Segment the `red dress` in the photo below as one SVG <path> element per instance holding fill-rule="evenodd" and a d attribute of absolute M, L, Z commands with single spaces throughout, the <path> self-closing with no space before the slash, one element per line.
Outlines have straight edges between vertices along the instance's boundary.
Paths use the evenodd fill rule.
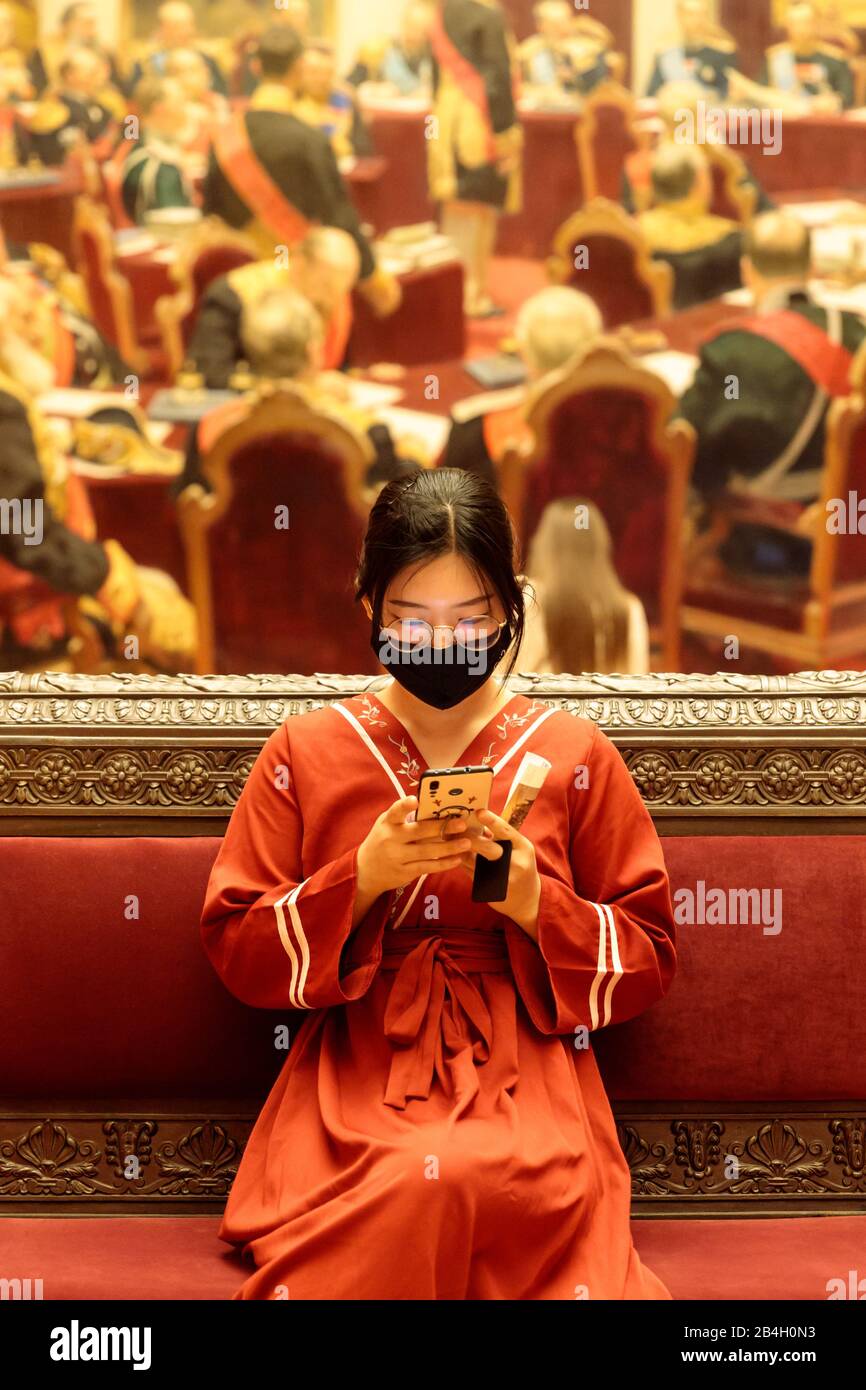
<path fill-rule="evenodd" d="M 517 694 L 476 737 L 456 763 L 494 765 L 491 809 L 501 813 L 524 752 L 538 752 L 554 765 L 523 829 L 535 844 L 542 883 L 537 941 L 489 906 L 471 902 L 471 878 L 461 869 L 423 878 L 407 889 L 384 895 L 353 931 L 356 851 L 374 821 L 398 796 L 416 794 L 424 762 L 402 725 L 372 694 L 354 697 L 290 721 L 270 736 L 233 815 L 209 884 L 201 925 L 206 952 L 230 991 L 254 1007 L 309 1010 L 250 1138 L 221 1223 L 220 1237 L 241 1246 L 257 1265 L 235 1298 L 349 1299 L 669 1299 L 668 1289 L 640 1261 L 629 1234 L 630 1176 L 589 1039 L 592 1030 L 636 1016 L 665 993 L 675 970 L 674 925 L 662 850 L 651 819 L 617 751 L 596 725 Z"/>

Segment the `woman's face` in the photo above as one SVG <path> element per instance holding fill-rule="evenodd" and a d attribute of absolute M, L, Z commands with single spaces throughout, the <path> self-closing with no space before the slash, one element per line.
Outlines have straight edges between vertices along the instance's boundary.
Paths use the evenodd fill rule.
<path fill-rule="evenodd" d="M 409 567 L 398 574 L 388 587 L 383 600 L 382 621 L 384 627 L 398 621 L 421 619 L 433 626 L 442 625 L 453 627 L 466 619 L 489 615 L 497 622 L 505 622 L 505 611 L 490 582 L 481 582 L 463 558 L 453 553 L 438 557 L 425 565 Z M 448 632 L 435 632 L 435 646 L 445 646 L 451 641 Z"/>

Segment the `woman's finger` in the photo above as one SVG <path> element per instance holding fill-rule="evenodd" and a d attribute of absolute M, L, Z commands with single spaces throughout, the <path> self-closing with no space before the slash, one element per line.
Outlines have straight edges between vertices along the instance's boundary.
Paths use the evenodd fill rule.
<path fill-rule="evenodd" d="M 479 823 L 492 831 L 494 839 L 507 839 L 517 844 L 524 839 L 520 831 L 514 828 L 501 818 L 488 810 L 483 810 L 476 813 Z"/>
<path fill-rule="evenodd" d="M 414 796 L 408 796 L 399 799 L 391 805 L 385 813 L 383 819 L 385 824 L 400 825 L 405 823 L 408 816 L 418 808 L 418 798 Z"/>
<path fill-rule="evenodd" d="M 471 841 L 466 837 L 449 841 L 434 840 L 423 843 L 408 844 L 405 849 L 412 862 L 418 860 L 426 862 L 455 857 L 471 850 Z"/>
<path fill-rule="evenodd" d="M 406 841 L 416 843 L 434 840 L 443 841 L 443 838 L 447 841 L 450 836 L 461 833 L 466 827 L 466 821 L 463 819 L 455 820 L 444 836 L 442 822 L 438 820 L 411 822 L 402 827 L 403 836 Z"/>
<path fill-rule="evenodd" d="M 501 846 L 496 843 L 494 839 L 487 839 L 479 836 L 472 837 L 472 852 L 479 855 L 489 861 L 494 861 L 500 858 L 504 852 Z"/>
<path fill-rule="evenodd" d="M 460 867 L 462 860 L 462 856 L 454 856 L 443 859 L 433 860 L 410 861 L 401 867 L 417 875 L 438 873 L 445 872 Z"/>

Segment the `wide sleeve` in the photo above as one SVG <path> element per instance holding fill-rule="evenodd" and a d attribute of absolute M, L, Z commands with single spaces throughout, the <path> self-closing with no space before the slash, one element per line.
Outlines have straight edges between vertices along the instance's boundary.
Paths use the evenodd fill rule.
<path fill-rule="evenodd" d="M 572 884 L 542 872 L 537 942 L 510 920 L 506 924 L 506 936 L 517 988 L 536 1027 L 544 1034 L 569 1033 L 582 1026 L 591 1031 L 635 1017 L 665 994 L 676 970 L 675 932 L 669 886 L 661 846 L 650 817 L 619 753 L 600 730 L 595 731 L 581 780 L 587 785 L 572 789 L 568 831 Z"/>
<path fill-rule="evenodd" d="M 313 1009 L 343 1004 L 363 996 L 371 983 L 381 959 L 381 939 L 389 904 L 389 895 L 383 895 L 354 929 L 352 923 L 357 881 L 357 846 L 304 876 L 302 861 L 304 815 L 295 791 L 288 729 L 285 724 L 268 740 L 252 770 L 234 812 L 210 876 L 201 921 L 201 934 L 205 952 L 227 988 L 240 1000 L 255 1007 Z M 309 809 L 309 814 L 326 814 L 321 807 Z"/>

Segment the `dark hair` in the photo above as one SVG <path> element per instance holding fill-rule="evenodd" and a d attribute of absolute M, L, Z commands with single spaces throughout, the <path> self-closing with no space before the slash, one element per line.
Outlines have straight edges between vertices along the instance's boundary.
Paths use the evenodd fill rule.
<path fill-rule="evenodd" d="M 59 16 L 59 23 L 61 28 L 64 29 L 70 24 L 80 9 L 90 7 L 91 0 L 74 0 L 74 2 L 66 6 Z"/>
<path fill-rule="evenodd" d="M 263 34 L 260 40 L 257 55 L 263 77 L 283 78 L 299 60 L 304 50 L 304 43 L 296 31 L 288 25 L 270 27 Z"/>
<path fill-rule="evenodd" d="M 479 579 L 492 585 L 502 605 L 514 639 L 507 674 L 512 672 L 523 637 L 525 621 L 524 593 L 516 577 L 517 543 L 511 519 L 494 486 L 483 477 L 461 469 L 419 469 L 416 473 L 390 482 L 383 488 L 372 509 L 355 580 L 355 600 L 369 599 L 375 623 L 380 623 L 385 592 L 396 575 L 409 566 L 426 563 L 452 552 L 465 560 Z"/>

